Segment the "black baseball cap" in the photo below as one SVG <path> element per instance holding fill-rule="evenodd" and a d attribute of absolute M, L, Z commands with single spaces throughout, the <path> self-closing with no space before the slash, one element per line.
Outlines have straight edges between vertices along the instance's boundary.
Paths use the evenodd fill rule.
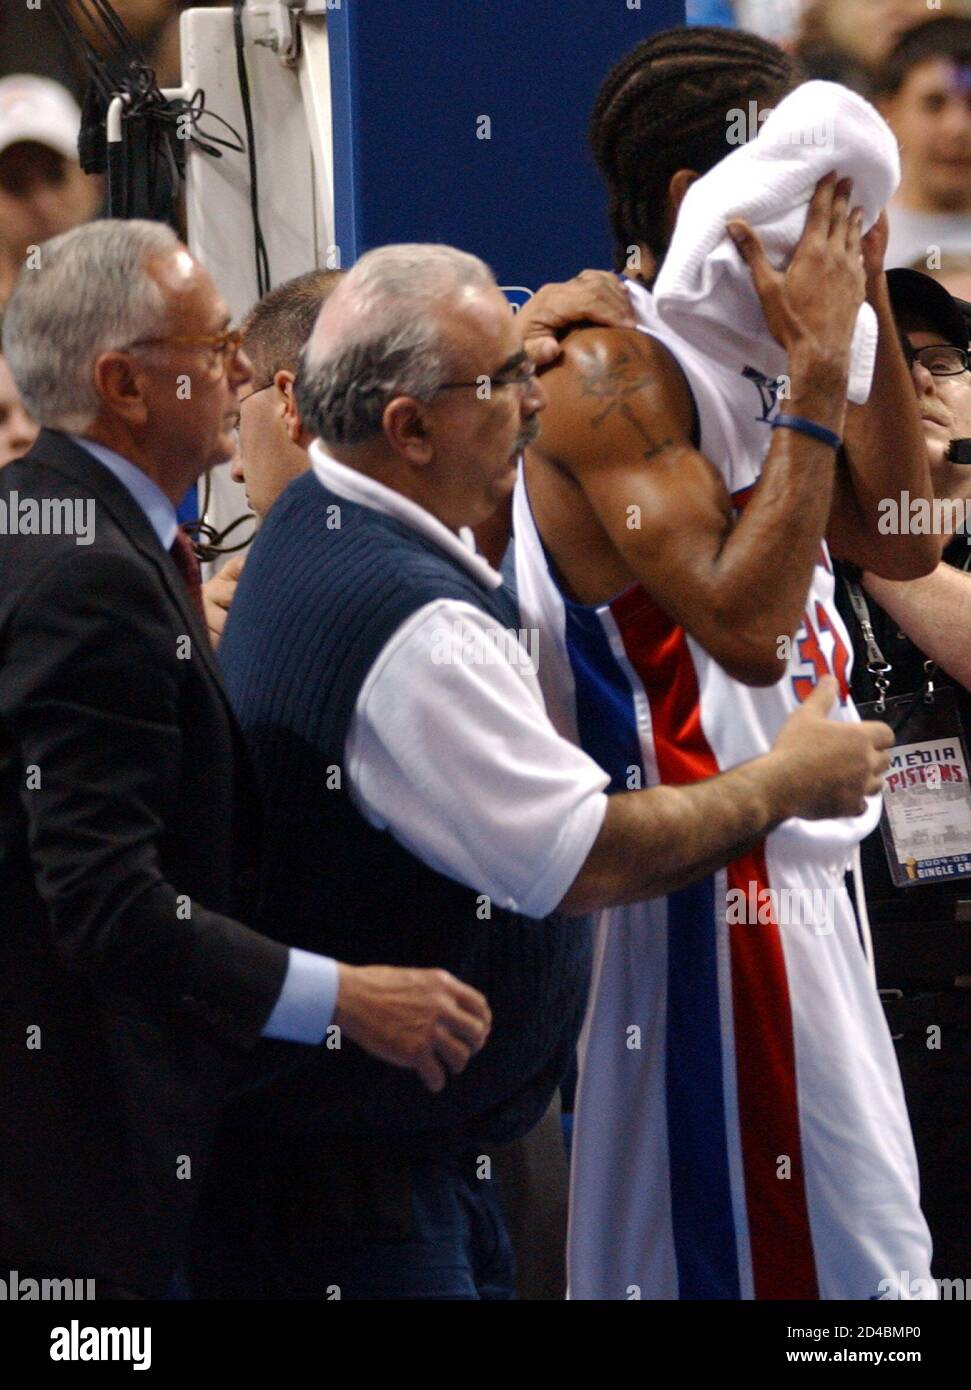
<path fill-rule="evenodd" d="M 971 303 L 953 296 L 955 303 L 959 308 L 965 320 L 966 329 L 968 333 L 969 345 L 971 345 Z"/>
<path fill-rule="evenodd" d="M 924 273 L 908 268 L 889 269 L 887 276 L 891 305 L 895 316 L 908 315 L 922 320 L 942 335 L 948 342 L 957 347 L 968 349 L 971 329 L 971 304 L 955 298 L 940 283 Z"/>

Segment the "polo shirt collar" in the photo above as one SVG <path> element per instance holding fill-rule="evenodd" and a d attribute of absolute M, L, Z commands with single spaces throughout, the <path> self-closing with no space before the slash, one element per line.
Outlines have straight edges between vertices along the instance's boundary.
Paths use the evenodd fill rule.
<path fill-rule="evenodd" d="M 328 455 L 320 441 L 316 439 L 310 447 L 312 469 L 319 482 L 337 495 L 395 518 L 428 539 L 468 571 L 484 589 L 493 590 L 503 586 L 503 577 L 476 551 L 474 537 L 470 528 L 465 527 L 457 534 L 420 505 L 378 481 L 337 461 Z"/>

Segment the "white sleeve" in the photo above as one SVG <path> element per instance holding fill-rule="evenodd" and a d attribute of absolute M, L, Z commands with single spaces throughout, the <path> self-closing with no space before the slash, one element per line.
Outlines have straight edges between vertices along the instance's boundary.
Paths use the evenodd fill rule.
<path fill-rule="evenodd" d="M 547 717 L 528 650 L 484 612 L 467 603 L 441 599 L 418 610 L 386 643 L 359 693 L 347 742 L 345 769 L 353 802 L 373 826 L 389 830 L 399 843 L 431 867 L 488 896 L 500 905 L 540 919 L 558 904 L 579 873 L 600 830 L 606 809 L 608 776 L 585 753 L 560 736 Z"/>

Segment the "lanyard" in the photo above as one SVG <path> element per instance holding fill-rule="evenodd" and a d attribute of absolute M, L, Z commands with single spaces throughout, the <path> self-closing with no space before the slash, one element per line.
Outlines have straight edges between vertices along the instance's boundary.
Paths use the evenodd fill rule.
<path fill-rule="evenodd" d="M 889 676 L 893 668 L 887 661 L 876 640 L 871 621 L 870 613 L 862 587 L 855 579 L 845 576 L 844 584 L 864 639 L 867 658 L 867 669 L 873 680 L 878 693 L 873 712 L 879 716 L 883 714 L 886 703 L 886 694 L 890 687 Z M 933 703 L 935 690 L 934 679 L 939 665 L 928 658 L 924 663 L 926 683 L 924 698 L 927 703 Z M 971 544 L 969 544 L 969 553 L 963 564 L 954 567 L 967 574 L 971 569 Z"/>
<path fill-rule="evenodd" d="M 844 581 L 848 595 L 864 639 L 867 659 L 867 671 L 872 676 L 877 692 L 877 699 L 874 712 L 879 715 L 885 711 L 886 695 L 890 687 L 889 676 L 893 669 L 891 664 L 887 661 L 876 640 L 867 603 L 861 585 L 856 581 L 847 577 Z M 933 692 L 933 686 L 930 682 L 930 672 L 928 672 L 929 688 Z"/>
<path fill-rule="evenodd" d="M 844 575 L 846 590 L 864 639 L 868 671 L 877 689 L 877 701 L 858 706 L 862 717 L 883 719 L 893 728 L 894 742 L 889 769 L 884 778 L 884 794 L 880 831 L 891 883 L 898 889 L 912 889 L 918 886 L 971 879 L 971 790 L 968 755 L 955 691 L 947 684 L 936 694 L 934 680 L 938 667 L 932 659 L 923 659 L 924 684 L 915 691 L 889 697 L 891 667 L 877 643 L 867 602 L 859 582 Z"/>

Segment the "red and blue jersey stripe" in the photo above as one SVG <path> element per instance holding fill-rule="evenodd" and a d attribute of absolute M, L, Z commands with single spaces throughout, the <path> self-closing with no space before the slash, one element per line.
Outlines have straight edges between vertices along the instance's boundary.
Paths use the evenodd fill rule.
<path fill-rule="evenodd" d="M 725 925 L 723 877 L 714 875 L 668 896 L 665 1100 L 668 1132 L 671 1220 L 681 1299 L 737 1299 L 743 1297 L 739 1252 L 740 1233 L 749 1247 L 755 1298 L 816 1298 L 818 1294 L 802 1167 L 792 1021 L 784 958 L 776 922 Z M 704 732 L 696 673 L 686 635 L 640 586 L 633 586 L 600 610 L 564 600 L 566 648 L 575 686 L 578 741 L 610 775 L 612 792 L 652 781 L 636 709 L 638 697 L 648 702 L 657 778 L 675 786 L 715 775 L 721 770 Z M 727 867 L 727 884 L 757 893 L 769 883 L 761 847 Z M 739 1125 L 747 1230 L 738 1233 L 728 1138 L 734 1124 Z M 724 1055 L 723 1010 L 730 1010 L 734 1056 Z M 730 960 L 728 998 L 719 971 L 719 953 L 727 944 Z M 728 1112 L 726 1094 L 735 1095 L 737 1111 Z M 615 651 L 618 636 L 624 659 Z"/>

